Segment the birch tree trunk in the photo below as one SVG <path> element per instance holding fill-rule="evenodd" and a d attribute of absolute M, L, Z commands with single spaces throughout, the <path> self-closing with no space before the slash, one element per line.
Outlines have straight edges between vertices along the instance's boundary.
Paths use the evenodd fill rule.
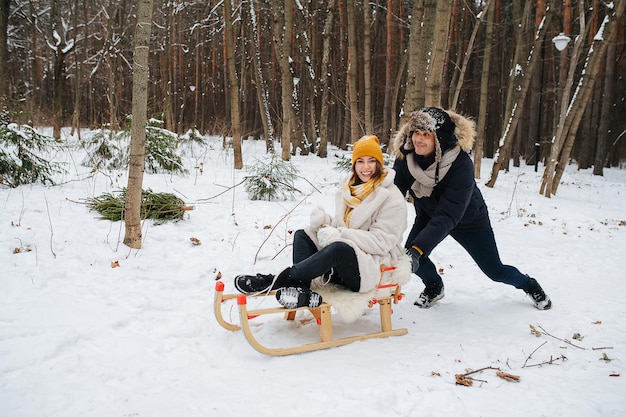
<path fill-rule="evenodd" d="M 234 158 L 234 169 L 239 170 L 243 168 L 242 151 L 242 144 L 240 124 L 239 89 L 239 85 L 237 77 L 235 62 L 234 30 L 233 25 L 231 0 L 223 0 L 224 12 L 224 42 L 225 46 L 224 51 L 227 68 L 227 77 L 230 106 L 230 112 L 232 139 Z"/>
<path fill-rule="evenodd" d="M 129 175 L 126 196 L 124 216 L 125 222 L 125 235 L 123 243 L 133 249 L 140 249 L 142 240 L 141 218 L 142 185 L 145 166 L 145 146 L 147 111 L 147 97 L 149 61 L 149 49 L 152 18 L 153 0 L 138 0 L 137 21 L 135 30 L 133 66 L 132 124 L 131 129 L 131 137 Z"/>

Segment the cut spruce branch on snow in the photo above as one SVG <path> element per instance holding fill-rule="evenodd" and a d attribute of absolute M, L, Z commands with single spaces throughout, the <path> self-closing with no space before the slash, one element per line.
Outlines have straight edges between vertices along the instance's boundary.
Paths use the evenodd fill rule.
<path fill-rule="evenodd" d="M 183 219 L 185 212 L 195 209 L 193 206 L 186 206 L 184 201 L 178 197 L 170 193 L 155 193 L 149 189 L 142 192 L 141 215 L 141 219 L 151 219 L 160 221 L 177 220 Z M 126 189 L 114 193 L 106 193 L 101 196 L 85 199 L 85 201 L 89 208 L 96 211 L 102 215 L 101 219 L 114 221 L 118 221 L 123 219 Z"/>

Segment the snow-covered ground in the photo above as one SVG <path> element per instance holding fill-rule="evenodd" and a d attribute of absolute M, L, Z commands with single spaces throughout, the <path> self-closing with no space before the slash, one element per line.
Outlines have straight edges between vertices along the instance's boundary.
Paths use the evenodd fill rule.
<path fill-rule="evenodd" d="M 346 346 L 285 357 L 267 357 L 253 350 L 240 332 L 229 332 L 218 325 L 212 313 L 216 280 L 221 276 L 228 292 L 233 292 L 232 278 L 241 272 L 278 272 L 290 263 L 290 233 L 307 224 L 310 210 L 320 204 L 332 212 L 333 194 L 344 174 L 334 169 L 339 150 L 331 149 L 329 158 L 295 156 L 292 161 L 301 174 L 293 200 L 277 202 L 251 201 L 240 183 L 247 172 L 233 170 L 232 152 L 221 149 L 220 138 L 210 138 L 206 149 L 187 150 L 185 162 L 189 175 L 145 175 L 144 188 L 176 194 L 195 207 L 183 221 L 157 225 L 145 221 L 143 248 L 132 251 L 121 242 L 125 233 L 121 222 L 102 221 L 80 201 L 127 186 L 126 172 L 94 175 L 78 164 L 84 156 L 79 150 L 59 156 L 69 173 L 59 177 L 59 186 L 34 185 L 0 189 L 0 417 L 58 417 L 287 416 L 624 416 L 626 409 L 626 170 L 606 169 L 602 178 L 568 166 L 556 196 L 549 199 L 538 194 L 542 171 L 525 166 L 500 174 L 494 188 L 484 187 L 493 162 L 485 158 L 479 186 L 486 197 L 502 260 L 537 278 L 554 302 L 552 311 L 537 311 L 522 291 L 488 280 L 456 242 L 448 238 L 431 255 L 445 275 L 446 297 L 429 311 L 413 305 L 423 286 L 416 276 L 403 290 L 407 297 L 394 308 L 393 327 L 409 329 L 405 336 L 357 342 Z M 288 322 L 277 316 L 262 316 L 252 330 L 269 346 L 291 346 L 316 341 L 319 335 L 316 323 Z M 378 330 L 378 312 L 374 308 L 354 324 L 335 323 L 335 336 Z M 502 379 L 491 369 L 473 374 L 472 387 L 455 385 L 455 375 L 483 368 L 498 368 L 521 379 L 517 382 Z M 263 142 L 244 141 L 244 164 L 267 158 Z M 238 322 L 235 304 L 224 306 L 224 316 Z M 271 298 L 259 298 L 250 308 L 276 305 Z M 543 334 L 533 335 L 530 325 Z"/>

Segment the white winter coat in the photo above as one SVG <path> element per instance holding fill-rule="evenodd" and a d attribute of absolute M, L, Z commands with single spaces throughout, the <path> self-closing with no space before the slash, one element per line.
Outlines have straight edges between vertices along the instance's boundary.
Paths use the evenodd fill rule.
<path fill-rule="evenodd" d="M 410 259 L 406 254 L 401 242 L 407 226 L 407 203 L 394 183 L 395 171 L 387 167 L 387 175 L 383 182 L 352 211 L 348 228 L 344 222 L 344 214 L 347 208 L 340 189 L 336 195 L 336 200 L 334 217 L 328 216 L 327 223 L 339 230 L 339 237 L 332 240 L 345 242 L 351 246 L 356 253 L 361 280 L 359 292 L 363 293 L 371 291 L 380 283 L 386 283 L 391 282 L 403 284 L 407 282 L 410 277 Z M 306 226 L 305 231 L 319 248 L 317 233 L 311 226 Z M 397 267 L 395 270 L 383 273 L 381 281 L 381 265 Z"/>

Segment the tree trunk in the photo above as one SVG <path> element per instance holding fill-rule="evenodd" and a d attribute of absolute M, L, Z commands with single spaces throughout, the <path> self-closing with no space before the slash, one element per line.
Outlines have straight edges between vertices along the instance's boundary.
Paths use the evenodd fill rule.
<path fill-rule="evenodd" d="M 416 75 L 416 98 L 415 107 L 410 110 L 416 110 L 425 106 L 425 98 L 426 82 L 432 62 L 432 51 L 434 47 L 434 37 L 436 20 L 431 17 L 436 16 L 437 6 L 437 0 L 425 0 L 424 3 L 423 15 L 420 16 L 422 25 L 420 38 L 418 41 L 418 52 L 417 63 L 418 67 Z"/>
<path fill-rule="evenodd" d="M 224 0 L 224 38 L 225 46 L 224 51 L 227 68 L 228 92 L 230 96 L 230 107 L 232 140 L 234 156 L 234 169 L 239 170 L 243 168 L 242 149 L 242 144 L 240 124 L 239 87 L 235 64 L 235 59 L 234 32 L 232 16 L 232 7 L 231 0 Z"/>
<path fill-rule="evenodd" d="M 50 12 L 51 16 L 51 34 L 50 38 L 54 40 L 54 45 L 55 49 L 53 67 L 53 114 L 52 118 L 53 136 L 56 140 L 60 140 L 61 136 L 61 129 L 63 122 L 63 116 L 64 110 L 63 101 L 63 97 L 65 74 L 65 60 L 67 52 L 66 49 L 65 37 L 66 33 L 61 21 L 61 7 L 56 0 L 52 0 Z"/>
<path fill-rule="evenodd" d="M 569 108 L 570 109 L 564 121 L 564 128 L 559 130 L 563 132 L 560 138 L 555 138 L 555 143 L 560 139 L 564 144 L 559 160 L 559 164 L 556 168 L 553 175 L 548 171 L 544 179 L 546 183 L 545 196 L 549 197 L 556 192 L 561 178 L 570 156 L 577 130 L 586 106 L 589 100 L 603 60 L 604 60 L 608 45 L 619 27 L 619 21 L 624 13 L 626 0 L 618 0 L 613 3 L 614 7 L 609 11 L 601 29 L 596 35 L 587 55 L 586 64 Z"/>
<path fill-rule="evenodd" d="M 133 65 L 133 78 L 132 117 L 129 174 L 124 213 L 125 223 L 125 231 L 124 244 L 134 249 L 140 249 L 142 240 L 141 221 L 141 208 L 143 175 L 145 166 L 145 144 L 147 113 L 147 102 L 149 51 L 152 18 L 153 0 L 138 0 L 137 21 L 135 32 L 135 43 Z"/>
<path fill-rule="evenodd" d="M 164 49 L 162 56 L 163 61 L 161 64 L 163 71 L 161 75 L 162 89 L 164 97 L 163 114 L 165 128 L 173 132 L 175 128 L 174 103 L 173 91 L 174 86 L 173 65 L 173 23 L 173 4 L 164 5 L 166 13 L 165 19 L 167 23 L 167 27 L 165 32 Z"/>
<path fill-rule="evenodd" d="M 350 113 L 350 143 L 354 143 L 361 135 L 358 101 L 357 76 L 357 70 L 358 66 L 356 40 L 355 15 L 355 6 L 353 1 L 347 0 L 346 4 L 348 31 L 348 69 L 347 73 L 349 105 Z"/>
<path fill-rule="evenodd" d="M 394 85 L 391 103 L 390 113 L 393 117 L 391 118 L 391 122 L 390 131 L 391 135 L 380 140 L 387 145 L 391 142 L 392 137 L 393 133 L 397 131 L 397 115 L 398 113 L 397 108 L 398 98 L 400 93 L 401 85 L 403 78 L 401 75 L 405 72 L 408 62 L 408 58 L 407 54 L 403 54 L 400 61 L 398 69 L 398 74 L 396 77 L 396 81 Z M 387 150 L 389 154 L 393 154 L 393 149 L 387 146 Z"/>
<path fill-rule="evenodd" d="M 481 74 L 480 93 L 478 118 L 477 127 L 477 137 L 473 148 L 474 154 L 474 174 L 477 179 L 481 178 L 481 162 L 484 154 L 483 149 L 484 140 L 487 135 L 487 129 L 489 94 L 489 79 L 492 51 L 492 47 L 485 47 Z M 485 45 L 492 44 L 495 11 L 496 7 L 494 5 L 486 10 L 487 14 L 485 41 Z M 488 4 L 484 7 L 488 8 Z"/>
<path fill-rule="evenodd" d="M 535 145 L 533 150 L 535 150 L 533 159 L 535 164 L 535 170 L 538 169 L 539 152 L 542 133 L 546 133 L 543 128 L 544 103 L 548 101 L 543 99 L 547 92 L 543 88 L 545 80 L 544 76 L 546 64 L 545 57 L 546 47 L 543 43 L 541 46 L 539 62 L 539 69 L 532 78 L 531 83 L 531 94 L 528 100 L 527 112 L 528 116 L 526 117 L 527 123 L 524 130 L 524 137 L 532 139 Z M 539 30 L 539 26 L 542 24 L 546 8 L 545 2 L 542 0 L 537 2 L 537 6 L 535 10 L 535 32 Z M 524 141 L 520 139 L 518 152 L 514 156 L 518 161 L 520 152 L 526 154 L 524 147 Z"/>
<path fill-rule="evenodd" d="M 264 134 L 264 138 L 266 143 L 266 151 L 274 153 L 274 129 L 270 113 L 269 93 L 265 80 L 263 76 L 261 54 L 261 41 L 258 28 L 259 23 L 258 18 L 258 10 L 259 4 L 256 2 L 249 2 L 251 21 L 249 25 L 252 31 L 253 39 L 251 43 L 253 50 L 253 69 L 256 86 L 257 97 Z"/>
<path fill-rule="evenodd" d="M 316 120 L 316 89 L 314 85 L 316 78 L 313 61 L 312 50 L 310 35 L 313 31 L 310 18 L 307 12 L 302 8 L 296 8 L 294 18 L 294 26 L 297 30 L 293 37 L 300 42 L 296 48 L 304 58 L 305 66 L 299 68 L 303 75 L 298 83 L 294 83 L 294 88 L 295 106 L 297 118 L 297 123 L 296 146 L 300 151 L 300 155 L 305 156 L 311 152 L 317 137 Z"/>
<path fill-rule="evenodd" d="M 282 122 L 282 137 L 281 158 L 286 161 L 290 160 L 291 143 L 294 134 L 295 118 L 292 95 L 293 91 L 293 81 L 290 69 L 290 53 L 292 44 L 293 26 L 293 3 L 289 0 L 284 0 L 282 8 L 280 0 L 275 0 L 273 4 L 274 14 L 273 40 L 275 48 L 275 52 L 280 70 L 281 86 Z"/>
<path fill-rule="evenodd" d="M 441 1 L 437 3 L 433 46 L 431 56 L 431 63 L 429 66 L 426 82 L 425 97 L 425 105 L 441 107 L 442 81 L 445 62 L 447 54 L 448 36 L 450 21 L 450 15 L 452 8 L 452 1 Z"/>
<path fill-rule="evenodd" d="M 370 134 L 374 132 L 372 105 L 371 65 L 371 8 L 368 2 L 364 2 L 363 7 L 364 26 L 363 35 L 363 45 L 364 49 L 363 54 L 363 67 L 364 89 L 364 108 L 365 130 L 366 133 Z"/>
<path fill-rule="evenodd" d="M 456 109 L 458 102 L 460 93 L 463 86 L 464 79 L 473 50 L 476 37 L 481 26 L 482 18 L 477 18 L 469 40 L 467 48 L 465 51 L 463 62 L 460 71 L 459 77 L 454 90 L 454 95 L 449 107 L 451 109 Z M 490 1 L 491 0 L 487 0 L 481 13 L 481 16 L 488 12 Z"/>
<path fill-rule="evenodd" d="M 521 27 L 513 65 L 512 76 L 507 95 L 507 103 L 505 117 L 505 124 L 502 129 L 502 134 L 496 158 L 492 168 L 491 177 L 486 185 L 489 187 L 493 187 L 497 179 L 498 174 L 503 165 L 508 162 L 510 151 L 517 128 L 522 112 L 532 76 L 537 61 L 542 43 L 552 15 L 549 10 L 542 24 L 534 39 L 534 43 L 528 57 L 524 59 L 521 57 L 525 55 L 525 49 L 521 43 L 523 26 Z M 530 11 L 529 2 L 526 5 L 526 9 L 523 15 L 527 16 Z M 524 66 L 523 62 L 528 62 Z"/>
<path fill-rule="evenodd" d="M 81 67 L 81 62 L 77 52 L 75 52 L 74 86 L 74 107 L 71 125 L 72 128 L 71 133 L 72 137 L 77 131 L 79 141 L 81 136 L 80 130 L 81 98 L 81 82 L 82 78 Z M 79 0 L 74 0 L 74 4 L 73 27 L 78 30 L 79 24 L 78 14 L 79 6 Z M 82 10 L 86 9 L 87 6 L 83 4 Z"/>
<path fill-rule="evenodd" d="M 424 0 L 414 0 L 411 18 L 408 51 L 407 76 L 403 116 L 400 123 L 404 124 L 411 112 L 418 108 L 418 90 L 420 85 L 423 86 L 423 69 L 425 66 L 420 58 L 424 48 L 421 47 L 422 23 L 424 12 Z"/>
<path fill-rule="evenodd" d="M 383 109 L 383 127 L 382 132 L 384 137 L 386 138 L 391 136 L 391 121 L 392 116 L 395 117 L 391 112 L 391 105 L 394 80 L 393 78 L 394 70 L 393 72 L 394 57 L 395 57 L 393 45 L 398 41 L 394 36 L 394 28 L 395 24 L 394 15 L 395 4 L 397 4 L 397 1 L 389 0 L 387 3 L 386 26 L 385 57 L 385 83 Z"/>
<path fill-rule="evenodd" d="M 545 194 L 549 198 L 552 194 L 552 180 L 555 174 L 557 160 L 567 133 L 564 131 L 565 127 L 565 121 L 568 115 L 571 93 L 574 83 L 574 78 L 576 71 L 576 66 L 584 44 L 585 43 L 586 33 L 585 8 L 583 3 L 579 3 L 579 23 L 580 29 L 579 34 L 574 41 L 573 50 L 567 77 L 560 99 L 559 121 L 556 128 L 556 132 L 553 137 L 548 157 L 542 178 L 542 183 L 540 187 L 540 194 Z"/>
<path fill-rule="evenodd" d="M 606 71 L 604 75 L 604 85 L 602 97 L 600 123 L 598 127 L 598 141 L 594 161 L 593 174 L 603 176 L 603 171 L 604 161 L 606 157 L 610 122 L 615 114 L 615 110 L 612 106 L 615 86 L 614 76 L 614 72 L 616 57 L 616 36 L 612 39 L 606 39 L 610 43 L 608 47 L 606 61 Z"/>
<path fill-rule="evenodd" d="M 322 91 L 322 95 L 319 124 L 320 136 L 320 143 L 318 151 L 318 156 L 322 158 L 327 158 L 328 132 L 329 99 L 330 95 L 329 80 L 331 72 L 330 64 L 330 36 L 332 29 L 334 14 L 335 0 L 330 0 L 327 9 L 326 18 L 322 35 L 323 41 L 323 47 L 320 80 L 320 87 Z"/>
<path fill-rule="evenodd" d="M 7 41 L 10 0 L 0 0 L 0 126 L 9 122 L 8 108 L 9 86 L 7 81 L 8 79 L 8 46 Z"/>

